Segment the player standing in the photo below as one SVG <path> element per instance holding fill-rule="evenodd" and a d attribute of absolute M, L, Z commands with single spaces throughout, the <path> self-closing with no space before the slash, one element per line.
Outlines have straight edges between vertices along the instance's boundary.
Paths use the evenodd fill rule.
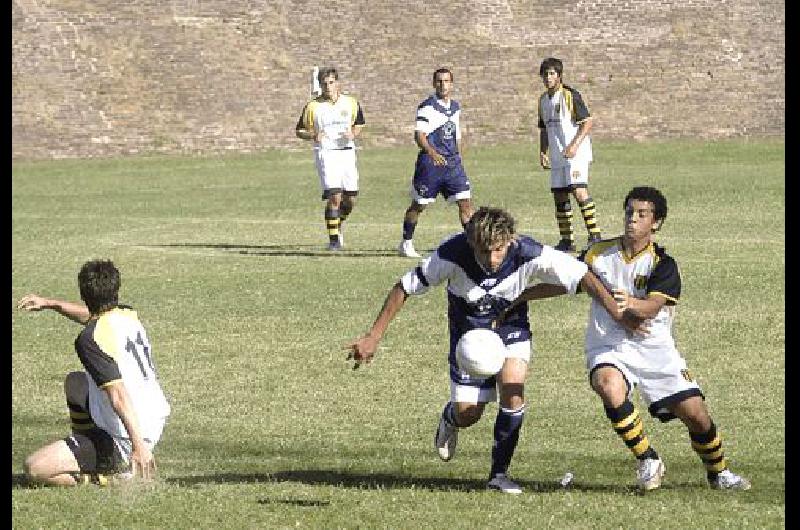
<path fill-rule="evenodd" d="M 589 134 L 592 127 L 592 118 L 583 99 L 578 91 L 562 83 L 563 64 L 558 58 L 547 58 L 540 65 L 539 74 L 546 88 L 538 102 L 538 126 L 540 130 L 539 155 L 541 167 L 551 170 L 550 183 L 556 210 L 555 214 L 561 238 L 555 248 L 565 251 L 575 251 L 570 194 L 575 197 L 584 219 L 590 244 L 602 238 L 595 218 L 595 204 L 588 191 L 588 179 L 589 165 L 592 160 L 592 149 Z"/>
<path fill-rule="evenodd" d="M 299 138 L 312 141 L 314 145 L 314 155 L 317 170 L 323 192 L 322 199 L 327 201 L 324 212 L 324 216 L 329 239 L 328 249 L 334 251 L 341 250 L 343 246 L 343 238 L 341 232 L 341 225 L 353 210 L 358 192 L 358 174 L 354 139 L 360 134 L 365 122 L 361 106 L 355 97 L 341 93 L 337 69 L 328 67 L 320 69 L 317 77 L 320 85 L 321 95 L 313 99 L 306 104 L 296 125 L 296 134 Z"/>
<path fill-rule="evenodd" d="M 448 202 L 456 202 L 459 208 L 460 223 L 465 226 L 473 212 L 470 183 L 463 168 L 460 151 L 462 135 L 460 123 L 460 103 L 451 98 L 454 81 L 452 72 L 446 68 L 440 68 L 433 73 L 433 86 L 436 92 L 420 104 L 417 109 L 414 138 L 420 149 L 416 161 L 411 190 L 411 203 L 405 212 L 402 231 L 402 240 L 398 248 L 399 255 L 410 257 L 420 257 L 413 245 L 413 237 L 419 216 L 428 204 L 433 203 L 440 192 Z"/>

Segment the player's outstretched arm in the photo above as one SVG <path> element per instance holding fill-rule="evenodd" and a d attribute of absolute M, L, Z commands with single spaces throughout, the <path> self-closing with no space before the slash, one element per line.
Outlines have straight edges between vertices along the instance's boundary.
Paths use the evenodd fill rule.
<path fill-rule="evenodd" d="M 495 327 L 500 324 L 502 324 L 509 314 L 515 310 L 518 306 L 527 302 L 537 300 L 549 298 L 566 294 L 567 292 L 566 288 L 560 285 L 545 283 L 539 283 L 525 289 L 509 306 L 500 313 L 493 323 Z"/>
<path fill-rule="evenodd" d="M 381 310 L 371 328 L 365 335 L 347 344 L 346 349 L 350 350 L 346 360 L 355 360 L 354 369 L 356 369 L 363 363 L 370 363 L 374 355 L 378 345 L 390 323 L 403 306 L 408 296 L 403 288 L 401 283 L 397 282 L 388 293 Z"/>
<path fill-rule="evenodd" d="M 55 299 L 50 299 L 34 294 L 27 294 L 17 302 L 17 309 L 36 312 L 46 309 L 51 309 L 68 318 L 80 324 L 86 324 L 92 315 L 85 304 L 71 302 Z"/>
<path fill-rule="evenodd" d="M 600 303 L 616 322 L 623 326 L 629 332 L 639 335 L 645 335 L 647 332 L 647 318 L 639 315 L 634 314 L 625 310 L 625 306 L 621 304 L 616 292 L 612 295 L 604 285 L 590 269 L 584 276 L 581 282 L 581 288 L 599 303 Z"/>

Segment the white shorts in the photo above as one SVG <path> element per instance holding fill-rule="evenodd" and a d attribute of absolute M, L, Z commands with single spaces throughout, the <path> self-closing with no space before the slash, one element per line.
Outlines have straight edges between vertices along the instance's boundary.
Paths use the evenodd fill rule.
<path fill-rule="evenodd" d="M 485 384 L 479 385 L 464 385 L 451 381 L 450 388 L 450 402 L 482 403 L 495 402 L 498 397 L 496 375 L 484 380 Z M 506 346 L 506 358 L 517 358 L 529 363 L 531 356 L 531 341 L 523 341 L 510 344 Z"/>
<path fill-rule="evenodd" d="M 590 162 L 585 160 L 581 161 L 577 161 L 573 160 L 568 160 L 565 166 L 557 168 L 551 168 L 551 177 L 550 179 L 551 189 L 564 188 L 568 188 L 572 186 L 588 186 L 588 174 Z"/>
<path fill-rule="evenodd" d="M 325 149 L 315 149 L 315 160 L 321 186 L 324 191 L 334 189 L 342 190 L 352 192 L 358 191 L 358 183 L 359 177 L 356 165 L 356 153 L 355 149 L 332 150 Z"/>
<path fill-rule="evenodd" d="M 628 386 L 628 396 L 630 400 L 634 388 L 638 387 L 641 398 L 647 404 L 650 414 L 662 421 L 667 421 L 676 417 L 669 412 L 668 408 L 692 396 L 704 397 L 699 386 L 688 371 L 686 361 L 674 347 L 657 348 L 640 346 L 626 342 L 618 345 L 598 348 L 587 352 L 587 366 L 590 378 L 594 370 L 604 366 L 613 366 L 621 372 Z"/>

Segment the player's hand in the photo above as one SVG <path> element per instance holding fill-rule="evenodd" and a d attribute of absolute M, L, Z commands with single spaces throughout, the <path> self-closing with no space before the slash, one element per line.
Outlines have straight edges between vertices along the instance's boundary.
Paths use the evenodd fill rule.
<path fill-rule="evenodd" d="M 17 304 L 17 309 L 29 311 L 40 311 L 48 307 L 49 300 L 34 294 L 28 294 L 19 300 Z"/>
<path fill-rule="evenodd" d="M 551 168 L 548 154 L 545 152 L 540 152 L 539 155 L 540 160 L 540 164 L 543 169 L 549 169 Z"/>
<path fill-rule="evenodd" d="M 620 321 L 621 324 L 629 335 L 640 338 L 646 338 L 650 333 L 650 328 L 652 320 L 648 319 L 644 319 L 634 316 L 630 311 L 623 313 L 622 317 Z"/>
<path fill-rule="evenodd" d="M 497 328 L 504 323 L 510 312 L 517 308 L 513 304 L 501 311 L 496 318 L 492 321 L 491 326 L 492 330 Z"/>
<path fill-rule="evenodd" d="M 438 151 L 433 150 L 429 155 L 431 158 L 435 166 L 442 166 L 447 165 L 447 162 L 444 156 L 437 152 Z"/>
<path fill-rule="evenodd" d="M 371 362 L 377 349 L 378 340 L 369 335 L 365 335 L 346 345 L 345 349 L 349 350 L 346 360 L 352 360 L 355 362 L 353 368 L 354 370 L 359 368 L 361 364 L 367 364 Z"/>
<path fill-rule="evenodd" d="M 134 449 L 130 455 L 131 471 L 133 477 L 138 477 L 148 481 L 156 477 L 156 463 L 153 455 L 148 446 L 144 445 Z"/>
<path fill-rule="evenodd" d="M 314 136 L 314 141 L 318 143 L 320 143 L 323 139 L 327 137 L 327 135 L 322 131 L 318 131 Z"/>
<path fill-rule="evenodd" d="M 629 296 L 627 292 L 621 289 L 613 289 L 612 294 L 615 300 L 617 305 L 618 315 L 622 315 L 629 306 Z"/>
<path fill-rule="evenodd" d="M 563 154 L 564 158 L 569 159 L 573 159 L 577 152 L 577 146 L 571 143 L 564 150 L 562 154 Z"/>
<path fill-rule="evenodd" d="M 341 136 L 346 139 L 349 140 L 353 140 L 355 139 L 355 135 L 352 129 L 350 128 L 349 128 L 343 132 Z"/>

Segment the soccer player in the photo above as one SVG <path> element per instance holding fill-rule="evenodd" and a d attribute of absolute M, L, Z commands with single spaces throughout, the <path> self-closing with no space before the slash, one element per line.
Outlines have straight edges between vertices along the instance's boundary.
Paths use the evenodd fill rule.
<path fill-rule="evenodd" d="M 68 373 L 65 382 L 66 399 L 72 424 L 72 435 L 38 449 L 24 463 L 25 474 L 31 482 L 49 485 L 70 486 L 89 482 L 102 485 L 136 476 L 148 479 L 154 476 L 156 467 L 153 451 L 161 436 L 170 408 L 156 376 L 150 342 L 136 312 L 129 307 L 118 304 L 120 274 L 112 262 L 98 260 L 85 263 L 78 274 L 80 295 L 84 304 L 44 298 L 34 294 L 25 295 L 18 303 L 18 309 L 30 311 L 52 310 L 84 326 L 75 341 L 77 355 L 85 370 Z"/>
<path fill-rule="evenodd" d="M 405 212 L 402 230 L 402 240 L 398 248 L 399 255 L 410 257 L 420 257 L 413 245 L 413 237 L 420 215 L 428 204 L 433 203 L 440 192 L 449 203 L 456 202 L 459 209 L 460 223 L 464 226 L 473 213 L 470 184 L 463 167 L 460 152 L 460 147 L 462 135 L 460 123 L 460 104 L 451 97 L 454 81 L 452 72 L 446 68 L 440 68 L 433 73 L 433 86 L 436 92 L 420 104 L 417 109 L 414 138 L 420 149 L 416 161 L 411 190 L 411 203 Z"/>
<path fill-rule="evenodd" d="M 354 139 L 359 136 L 365 123 L 361 106 L 355 97 L 341 93 L 337 69 L 329 67 L 319 69 L 318 78 L 322 94 L 306 104 L 296 125 L 296 134 L 300 139 L 313 141 L 316 166 L 322 189 L 322 199 L 327 201 L 324 211 L 324 217 L 329 238 L 328 249 L 332 251 L 341 250 L 343 246 L 342 223 L 348 218 L 354 207 L 359 188 L 358 184 L 359 178 Z"/>
<path fill-rule="evenodd" d="M 409 271 L 391 288 L 376 319 L 368 333 L 346 345 L 351 350 L 347 359 L 354 359 L 356 367 L 371 361 L 388 326 L 410 296 L 423 294 L 446 281 L 448 302 L 450 399 L 442 411 L 435 437 L 435 445 L 441 460 L 448 461 L 455 455 L 458 431 L 474 424 L 480 419 L 488 402 L 499 400 L 499 409 L 495 420 L 488 488 L 514 494 L 522 492 L 521 487 L 508 477 L 507 471 L 516 447 L 525 412 L 524 387 L 531 351 L 531 334 L 526 305 L 517 306 L 501 326 L 494 328 L 493 321 L 532 281 L 537 279 L 562 286 L 565 291 L 575 293 L 579 284 L 611 310 L 617 308 L 614 299 L 583 263 L 569 255 L 542 244 L 527 236 L 516 234 L 514 219 L 501 208 L 480 207 L 473 215 L 462 232 L 447 239 L 430 255 Z M 465 332 L 478 328 L 495 329 L 505 345 L 506 358 L 500 373 L 487 378 L 473 378 L 459 369 L 456 360 L 456 345 Z"/>
<path fill-rule="evenodd" d="M 561 238 L 555 248 L 565 251 L 575 251 L 570 194 L 574 196 L 583 216 L 590 244 L 602 239 L 595 215 L 595 204 L 588 191 L 588 177 L 589 165 L 592 160 L 592 149 L 589 134 L 592 128 L 592 119 L 586 104 L 578 91 L 562 83 L 563 62 L 556 58 L 547 58 L 540 65 L 539 74 L 547 88 L 538 101 L 538 126 L 540 130 L 539 157 L 542 168 L 551 170 L 550 184 L 555 204 L 555 214 Z"/>
<path fill-rule="evenodd" d="M 615 431 L 637 459 L 637 483 L 645 491 L 659 488 L 666 468 L 645 433 L 641 417 L 631 400 L 633 389 L 637 388 L 651 415 L 663 422 L 679 418 L 687 428 L 692 447 L 704 465 L 708 482 L 712 488 L 748 490 L 751 486 L 748 480 L 730 471 L 722 446 L 722 440 L 704 402 L 705 397 L 687 368 L 687 363 L 676 348 L 672 330 L 675 308 L 681 293 L 681 278 L 676 261 L 654 242 L 654 233 L 661 228 L 667 215 L 667 200 L 660 191 L 651 187 L 634 187 L 624 199 L 624 232 L 622 236 L 592 244 L 580 257 L 614 294 L 619 306 L 610 312 L 592 300 L 585 341 L 586 360 L 592 388 L 602 400 L 606 415 Z M 520 302 L 553 296 L 556 289 L 566 292 L 563 288 L 553 286 L 545 292 L 535 285 L 520 296 Z M 637 333 L 628 333 L 616 323 L 627 318 L 644 323 Z"/>

